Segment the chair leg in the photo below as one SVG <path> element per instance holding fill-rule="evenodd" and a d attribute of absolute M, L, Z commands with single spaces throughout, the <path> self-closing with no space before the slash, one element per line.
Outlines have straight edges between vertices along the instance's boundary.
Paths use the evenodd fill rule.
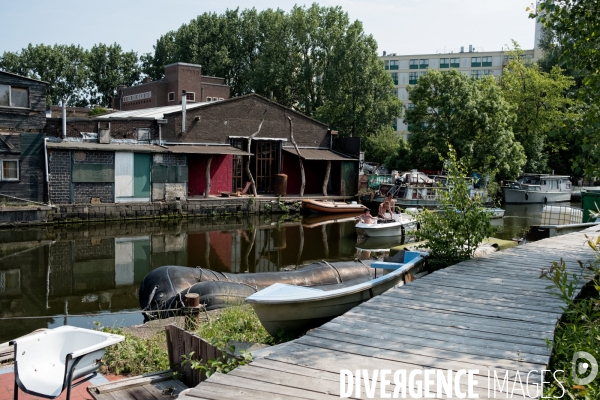
<path fill-rule="evenodd" d="M 13 398 L 14 400 L 18 400 L 18 391 L 19 389 L 17 383 L 16 377 L 15 376 L 14 389 L 14 394 Z"/>

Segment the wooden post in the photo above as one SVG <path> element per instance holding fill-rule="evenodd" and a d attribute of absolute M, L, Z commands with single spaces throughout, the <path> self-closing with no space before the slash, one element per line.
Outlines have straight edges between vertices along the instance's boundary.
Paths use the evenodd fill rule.
<path fill-rule="evenodd" d="M 293 125 L 292 118 L 288 116 L 287 118 L 288 118 L 290 125 L 290 137 L 291 141 L 294 146 L 298 156 L 299 160 L 301 176 L 301 185 L 300 192 L 299 196 L 303 198 L 305 186 L 305 173 L 302 159 L 300 151 L 294 139 L 293 134 Z"/>
<path fill-rule="evenodd" d="M 197 329 L 199 322 L 199 306 L 200 298 L 199 294 L 195 293 L 189 293 L 185 295 L 186 306 L 187 308 L 187 313 L 185 321 L 185 330 L 193 332 Z"/>
<path fill-rule="evenodd" d="M 323 184 L 322 190 L 323 192 L 323 196 L 327 196 L 327 188 L 330 175 L 331 167 L 331 162 L 332 161 L 328 160 Z"/>
<path fill-rule="evenodd" d="M 205 194 L 205 198 L 208 198 L 210 194 L 211 188 L 210 172 L 213 155 L 211 154 L 208 159 L 207 162 L 205 171 L 206 187 Z"/>

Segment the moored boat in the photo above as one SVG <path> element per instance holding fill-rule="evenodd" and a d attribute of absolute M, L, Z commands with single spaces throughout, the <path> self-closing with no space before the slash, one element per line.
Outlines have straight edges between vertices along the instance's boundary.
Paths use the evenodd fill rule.
<path fill-rule="evenodd" d="M 371 224 L 360 222 L 355 225 L 358 234 L 373 237 L 380 237 L 401 236 L 408 232 L 413 231 L 417 229 L 417 220 L 411 215 L 404 213 L 395 213 L 393 216 L 393 220 L 387 221 L 379 219 L 377 223 Z"/>
<path fill-rule="evenodd" d="M 328 201 L 323 201 L 310 199 L 306 199 L 302 201 L 302 206 L 303 208 L 315 213 L 359 213 L 363 211 L 366 207 L 363 205 L 355 202 L 351 203 Z"/>
<path fill-rule="evenodd" d="M 543 204 L 561 202 L 568 202 L 571 198 L 571 183 L 568 176 L 560 175 L 538 174 L 524 174 L 515 182 L 508 182 L 502 188 L 504 195 L 506 204 Z"/>
<path fill-rule="evenodd" d="M 398 284 L 404 277 L 406 273 L 417 274 L 423 267 L 424 253 L 406 251 L 404 257 L 404 264 L 377 262 L 372 263 L 370 267 L 394 269 L 392 272 L 371 280 L 365 281 L 352 285 L 349 282 L 340 286 L 334 285 L 327 287 L 316 287 L 310 288 L 284 284 L 275 284 L 250 296 L 246 300 L 253 308 L 262 324 L 270 335 L 276 336 L 282 332 L 291 333 L 301 333 L 318 326 L 346 312 L 365 301 L 384 292 Z"/>

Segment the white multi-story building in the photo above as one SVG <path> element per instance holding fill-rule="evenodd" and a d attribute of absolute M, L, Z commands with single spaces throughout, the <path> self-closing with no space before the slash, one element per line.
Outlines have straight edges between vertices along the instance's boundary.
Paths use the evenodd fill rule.
<path fill-rule="evenodd" d="M 508 50 L 504 50 L 488 52 L 470 45 L 467 52 L 463 46 L 455 51 L 445 51 L 434 54 L 410 55 L 399 55 L 395 53 L 388 54 L 384 51 L 380 59 L 384 61 L 386 70 L 391 74 L 395 84 L 398 97 L 407 109 L 411 107 L 408 94 L 407 87 L 416 84 L 419 76 L 426 74 L 428 70 L 433 69 L 441 71 L 455 69 L 475 79 L 489 75 L 500 76 L 509 59 Z M 410 127 L 405 124 L 402 116 L 398 116 L 395 126 L 397 133 L 407 139 L 410 134 Z M 538 50 L 524 50 L 524 57 L 533 61 L 538 58 Z"/>

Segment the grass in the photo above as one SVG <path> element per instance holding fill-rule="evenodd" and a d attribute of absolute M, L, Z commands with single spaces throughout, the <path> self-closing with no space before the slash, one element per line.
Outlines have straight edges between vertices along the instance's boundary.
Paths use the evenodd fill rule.
<path fill-rule="evenodd" d="M 137 337 L 120 329 L 103 327 L 102 331 L 125 336 L 125 340 L 113 346 L 108 347 L 103 358 L 104 364 L 102 372 L 106 372 L 118 375 L 124 374 L 139 375 L 151 372 L 155 372 L 170 369 L 169 361 L 164 332 L 158 332 L 147 339 Z"/>
<path fill-rule="evenodd" d="M 269 335 L 260 322 L 256 314 L 250 305 L 238 305 L 224 309 L 218 314 L 216 318 L 211 318 L 208 322 L 203 324 L 198 328 L 197 332 L 202 338 L 211 343 L 224 346 L 230 341 L 268 344 L 269 345 L 277 343 L 278 340 Z"/>
<path fill-rule="evenodd" d="M 574 359 L 575 352 L 587 352 L 600 364 L 600 264 L 599 251 L 600 239 L 591 239 L 586 237 L 588 245 L 597 252 L 597 260 L 589 264 L 580 263 L 581 271 L 574 273 L 568 271 L 563 260 L 559 263 L 554 263 L 550 269 L 541 275 L 552 281 L 551 287 L 558 288 L 560 292 L 560 297 L 567 305 L 564 309 L 563 317 L 557 326 L 554 337 L 552 355 L 550 365 L 550 371 L 557 371 L 556 375 L 558 382 L 549 375 L 545 380 L 552 383 L 544 386 L 544 397 L 549 398 L 553 397 L 568 399 L 596 400 L 600 399 L 600 373 L 595 379 L 588 383 L 584 383 L 579 379 L 586 379 L 590 374 L 590 361 L 582 358 Z M 590 281 L 576 298 L 577 284 L 584 278 Z M 585 363 L 589 366 L 586 370 L 577 371 L 577 367 Z M 575 372 L 576 379 L 572 378 Z"/>

